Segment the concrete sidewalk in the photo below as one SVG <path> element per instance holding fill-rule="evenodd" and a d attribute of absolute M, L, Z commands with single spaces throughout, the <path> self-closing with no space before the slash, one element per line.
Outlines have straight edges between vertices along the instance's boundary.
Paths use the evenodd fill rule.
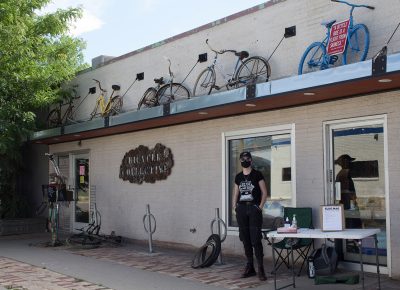
<path fill-rule="evenodd" d="M 69 289 L 84 290 L 93 289 L 106 290 L 111 289 L 120 290 L 145 290 L 160 289 L 165 290 L 220 289 L 274 289 L 273 277 L 268 273 L 268 281 L 261 282 L 255 277 L 244 279 L 239 278 L 244 262 L 244 258 L 238 257 L 224 256 L 224 265 L 214 265 L 208 268 L 200 269 L 191 269 L 190 264 L 194 253 L 156 247 L 156 253 L 148 254 L 147 249 L 140 245 L 127 244 L 120 247 L 103 247 L 89 250 L 72 248 L 67 246 L 55 247 L 43 247 L 44 242 L 48 240 L 48 234 L 41 235 L 29 235 L 0 237 L 0 288 L 33 290 L 38 289 L 60 290 Z M 314 281 L 304 274 L 296 280 L 296 289 L 324 289 L 328 290 L 347 289 L 361 289 L 361 284 L 353 285 L 336 284 L 314 285 Z M 400 281 L 392 280 L 382 274 L 381 281 L 381 289 L 400 289 Z M 278 286 L 282 286 L 291 282 L 291 275 L 283 269 L 278 275 Z M 377 289 L 376 275 L 366 273 L 366 289 Z M 266 270 L 271 265 L 271 261 L 265 260 Z"/>

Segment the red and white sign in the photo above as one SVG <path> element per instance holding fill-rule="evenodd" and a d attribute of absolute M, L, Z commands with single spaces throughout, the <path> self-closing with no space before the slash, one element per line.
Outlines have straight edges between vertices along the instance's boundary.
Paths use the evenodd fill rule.
<path fill-rule="evenodd" d="M 349 23 L 350 19 L 343 21 L 332 25 L 330 32 L 330 38 L 328 44 L 327 53 L 330 55 L 334 55 L 339 54 L 344 52 L 346 46 L 348 31 Z"/>

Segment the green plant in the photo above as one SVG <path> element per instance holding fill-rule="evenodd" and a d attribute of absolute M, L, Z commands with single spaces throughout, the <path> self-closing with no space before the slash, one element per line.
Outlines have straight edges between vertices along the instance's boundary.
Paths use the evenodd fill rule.
<path fill-rule="evenodd" d="M 18 176 L 21 171 L 21 146 L 36 127 L 36 111 L 47 107 L 58 100 L 61 94 L 61 89 L 63 84 L 74 77 L 76 72 L 84 68 L 82 51 L 84 47 L 82 40 L 69 36 L 68 31 L 70 23 L 80 17 L 82 11 L 78 8 L 60 9 L 53 13 L 39 14 L 38 11 L 46 6 L 51 0 L 1 0 L 0 5 L 0 144 L 0 183 L 1 217 L 13 217 L 23 214 L 25 204 L 17 189 Z"/>

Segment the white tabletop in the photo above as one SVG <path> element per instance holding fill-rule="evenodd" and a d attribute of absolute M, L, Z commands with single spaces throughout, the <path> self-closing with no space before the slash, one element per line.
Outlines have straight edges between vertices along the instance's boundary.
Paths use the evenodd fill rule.
<path fill-rule="evenodd" d="M 267 238 L 302 238 L 325 239 L 357 239 L 355 240 L 363 239 L 367 237 L 372 236 L 380 232 L 380 229 L 375 228 L 373 229 L 347 229 L 340 231 L 333 231 L 325 232 L 320 229 L 311 229 L 301 228 L 295 233 L 277 233 L 277 231 L 272 231 L 267 233 Z"/>

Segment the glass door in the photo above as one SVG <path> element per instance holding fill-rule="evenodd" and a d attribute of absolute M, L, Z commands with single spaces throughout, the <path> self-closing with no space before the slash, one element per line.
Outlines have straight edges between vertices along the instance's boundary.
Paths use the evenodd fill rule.
<path fill-rule="evenodd" d="M 385 145 L 386 141 L 385 124 L 385 119 L 383 117 L 369 120 L 348 120 L 325 125 L 327 154 L 326 161 L 328 172 L 328 189 L 326 199 L 326 204 L 343 204 L 345 215 L 345 228 L 380 228 L 381 232 L 378 236 L 378 252 L 380 264 L 387 267 L 387 215 L 387 169 L 386 165 L 387 161 Z M 359 250 L 353 241 L 337 241 L 336 246 L 340 257 L 343 261 L 354 262 L 359 262 Z M 373 238 L 363 239 L 363 245 L 362 249 L 363 259 L 366 263 L 375 263 L 375 250 Z"/>
<path fill-rule="evenodd" d="M 74 207 L 73 214 L 74 228 L 81 228 L 89 223 L 90 203 L 89 168 L 89 158 L 88 154 L 83 154 L 79 155 L 73 155 L 74 187 Z"/>

